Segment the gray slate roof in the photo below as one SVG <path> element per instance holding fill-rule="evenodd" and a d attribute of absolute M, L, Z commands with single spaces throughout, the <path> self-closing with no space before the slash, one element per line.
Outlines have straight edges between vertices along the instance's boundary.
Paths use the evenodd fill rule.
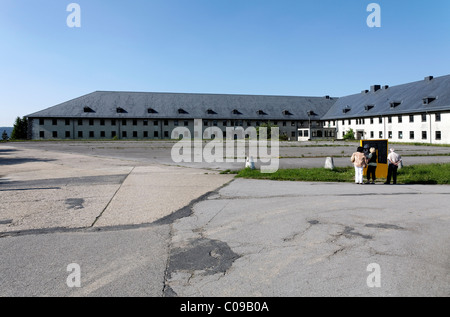
<path fill-rule="evenodd" d="M 375 92 L 371 90 L 367 93 L 361 93 L 340 98 L 337 101 L 324 116 L 322 120 L 337 120 L 342 119 L 394 115 L 444 111 L 450 111 L 450 75 L 439 77 L 430 80 L 425 79 L 421 81 L 390 87 L 386 89 L 382 87 L 381 89 Z M 432 97 L 437 99 L 426 105 L 423 104 L 423 98 Z M 397 107 L 391 107 L 391 102 L 402 102 Z M 368 110 L 365 107 L 369 105 L 373 107 Z M 351 109 L 344 113 L 344 108 Z"/>
<path fill-rule="evenodd" d="M 163 93 L 129 92 L 97 91 L 29 115 L 28 118 L 124 118 L 173 119 L 207 119 L 262 120 L 308 120 L 308 112 L 313 111 L 317 116 L 310 117 L 314 120 L 320 119 L 332 106 L 338 98 L 315 97 L 273 96 L 243 95 L 194 94 L 182 93 Z M 95 112 L 85 112 L 84 107 L 89 107 Z M 119 107 L 125 110 L 125 113 L 116 113 Z M 158 113 L 148 113 L 149 108 L 154 109 Z M 209 114 L 207 110 L 212 110 L 217 114 Z M 237 110 L 242 114 L 233 114 L 233 110 Z M 257 114 L 261 110 L 268 115 Z M 179 109 L 183 109 L 186 113 L 179 113 Z M 284 111 L 288 111 L 292 115 L 287 115 Z"/>

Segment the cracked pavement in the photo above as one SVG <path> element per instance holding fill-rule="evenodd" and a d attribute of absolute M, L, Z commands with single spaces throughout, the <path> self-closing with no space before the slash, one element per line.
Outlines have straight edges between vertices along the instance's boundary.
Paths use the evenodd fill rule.
<path fill-rule="evenodd" d="M 448 296 L 450 292 L 449 212 L 444 206 L 450 195 L 448 186 L 360 186 L 352 184 L 310 183 L 281 182 L 237 179 L 203 201 L 194 205 L 192 215 L 175 221 L 172 230 L 172 252 L 169 266 L 170 274 L 166 282 L 169 296 L 211 296 L 215 297 L 244 296 L 290 297 L 295 296 Z M 234 263 L 225 270 L 218 269 L 216 274 L 204 273 L 215 269 L 218 262 L 211 262 L 211 267 L 204 268 L 206 253 L 200 256 L 196 248 L 197 241 L 221 241 L 224 245 L 216 247 L 216 254 L 225 253 L 223 249 L 230 248 L 235 256 L 224 256 L 226 261 Z M 367 266 L 375 262 L 381 266 L 381 288 L 368 288 L 367 283 Z M 197 254 L 188 266 L 182 264 L 179 254 Z"/>

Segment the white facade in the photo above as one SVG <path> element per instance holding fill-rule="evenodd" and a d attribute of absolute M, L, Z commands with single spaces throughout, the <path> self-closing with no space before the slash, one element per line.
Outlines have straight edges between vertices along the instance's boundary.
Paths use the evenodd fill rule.
<path fill-rule="evenodd" d="M 398 114 L 387 116 L 383 116 L 359 118 L 350 118 L 328 121 L 325 122 L 325 126 L 336 128 L 336 133 L 337 139 L 343 139 L 344 135 L 351 129 L 353 130 L 357 139 L 388 139 L 393 142 L 418 143 L 443 144 L 450 144 L 450 112 L 435 112 L 433 113 Z"/>

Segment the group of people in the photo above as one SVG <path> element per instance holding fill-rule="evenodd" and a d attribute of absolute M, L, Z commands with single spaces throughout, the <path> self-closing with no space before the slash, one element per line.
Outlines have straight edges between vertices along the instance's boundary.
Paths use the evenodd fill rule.
<path fill-rule="evenodd" d="M 358 147 L 357 151 L 351 156 L 351 161 L 354 165 L 355 169 L 355 184 L 375 184 L 376 178 L 377 160 L 377 156 L 376 149 L 373 147 L 371 147 L 366 155 L 363 147 Z M 393 184 L 397 184 L 397 172 L 399 167 L 402 162 L 401 157 L 395 151 L 392 147 L 388 156 L 388 173 L 386 181 L 384 184 L 390 184 L 393 178 Z M 365 167 L 367 167 L 367 181 L 368 182 L 364 183 L 363 178 L 363 172 Z"/>

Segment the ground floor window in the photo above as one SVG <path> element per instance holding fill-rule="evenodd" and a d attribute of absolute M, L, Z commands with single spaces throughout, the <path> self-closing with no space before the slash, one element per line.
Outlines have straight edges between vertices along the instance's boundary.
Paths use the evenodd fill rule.
<path fill-rule="evenodd" d="M 425 140 L 427 139 L 427 131 L 422 131 L 422 139 Z"/>
<path fill-rule="evenodd" d="M 436 131 L 436 140 L 441 140 L 441 131 Z"/>
<path fill-rule="evenodd" d="M 415 137 L 415 135 L 414 131 L 410 131 L 410 138 L 412 141 Z"/>

